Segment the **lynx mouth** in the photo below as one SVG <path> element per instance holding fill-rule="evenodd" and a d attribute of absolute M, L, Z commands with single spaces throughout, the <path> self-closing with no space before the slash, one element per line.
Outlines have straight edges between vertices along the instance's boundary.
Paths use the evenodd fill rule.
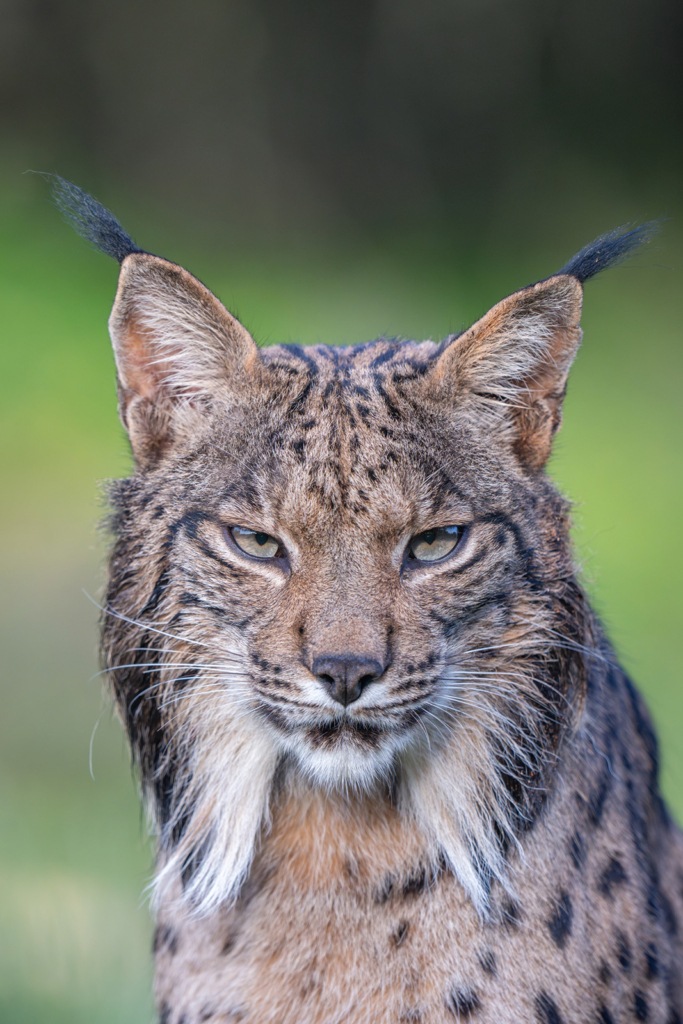
<path fill-rule="evenodd" d="M 306 735 L 312 747 L 319 749 L 332 749 L 349 742 L 359 745 L 375 748 L 379 745 L 381 737 L 385 731 L 377 726 L 351 720 L 346 718 L 330 721 L 307 729 Z"/>

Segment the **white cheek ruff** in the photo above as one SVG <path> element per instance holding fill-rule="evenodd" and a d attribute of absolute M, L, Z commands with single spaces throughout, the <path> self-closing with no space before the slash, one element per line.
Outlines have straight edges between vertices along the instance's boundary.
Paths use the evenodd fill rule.
<path fill-rule="evenodd" d="M 177 882 L 178 876 L 185 875 L 182 898 L 198 916 L 205 915 L 236 899 L 248 874 L 260 833 L 269 823 L 269 801 L 280 752 L 277 741 L 270 731 L 244 704 L 245 679 L 241 694 L 236 694 L 233 702 L 220 704 L 201 702 L 194 709 L 189 699 L 179 723 L 181 748 L 188 753 L 185 775 L 178 783 L 185 788 L 172 817 L 161 833 L 161 866 L 153 883 L 154 899 L 158 904 Z M 184 819 L 185 823 L 180 839 L 173 845 L 172 832 Z"/>

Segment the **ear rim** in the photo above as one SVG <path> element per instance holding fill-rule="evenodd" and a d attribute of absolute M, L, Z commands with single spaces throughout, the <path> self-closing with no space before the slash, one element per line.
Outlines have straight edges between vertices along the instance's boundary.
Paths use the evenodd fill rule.
<path fill-rule="evenodd" d="M 136 460 L 147 462 L 168 448 L 174 437 L 174 421 L 189 408 L 206 407 L 217 398 L 235 396 L 258 361 L 258 347 L 248 331 L 204 284 L 182 266 L 152 254 L 136 252 L 126 256 L 122 262 L 116 294 L 109 320 L 109 329 L 116 366 L 120 419 L 129 436 Z"/>
<path fill-rule="evenodd" d="M 497 303 L 465 331 L 448 342 L 437 357 L 432 377 L 439 401 L 462 404 L 463 398 L 485 405 L 512 431 L 511 446 L 524 467 L 533 472 L 542 470 L 550 455 L 553 437 L 561 425 L 561 410 L 570 369 L 583 337 L 580 326 L 583 291 L 581 282 L 570 274 L 556 274 L 512 293 Z"/>
<path fill-rule="evenodd" d="M 232 358 L 242 356 L 242 363 L 250 361 L 259 352 L 255 342 L 245 327 L 232 315 L 218 298 L 200 280 L 179 264 L 151 254 L 136 252 L 128 255 L 122 261 L 117 290 L 109 320 L 109 331 L 117 362 L 117 370 L 123 385 L 129 388 L 130 382 L 126 380 L 125 369 L 119 365 L 119 356 L 123 357 L 120 341 L 132 317 L 135 299 L 143 296 L 150 284 L 150 278 L 154 275 L 157 284 L 167 285 L 171 280 L 178 295 L 172 296 L 170 287 L 166 289 L 170 299 L 174 298 L 181 303 L 190 298 L 211 317 L 215 318 L 215 336 L 217 342 L 223 341 L 232 347 Z M 207 335 L 210 331 L 211 325 L 207 323 Z"/>

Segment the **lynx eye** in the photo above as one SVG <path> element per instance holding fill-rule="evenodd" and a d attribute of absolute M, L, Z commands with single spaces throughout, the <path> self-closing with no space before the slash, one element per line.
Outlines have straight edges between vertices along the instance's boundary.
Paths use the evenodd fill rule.
<path fill-rule="evenodd" d="M 274 558 L 281 552 L 280 541 L 264 532 L 256 531 L 233 525 L 228 531 L 238 548 L 249 556 L 262 559 Z"/>
<path fill-rule="evenodd" d="M 459 544 L 464 531 L 462 527 L 456 526 L 447 527 L 428 530 L 414 536 L 408 544 L 408 553 L 410 558 L 423 562 L 436 562 L 451 554 Z"/>

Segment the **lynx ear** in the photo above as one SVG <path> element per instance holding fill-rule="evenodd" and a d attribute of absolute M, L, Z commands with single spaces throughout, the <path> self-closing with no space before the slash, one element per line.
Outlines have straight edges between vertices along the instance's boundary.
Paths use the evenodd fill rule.
<path fill-rule="evenodd" d="M 238 390 L 257 357 L 257 347 L 246 330 L 199 281 L 179 266 L 146 253 L 134 252 L 124 258 L 116 297 L 109 324 L 118 373 L 121 419 L 128 432 L 136 457 L 148 458 L 166 448 L 172 440 L 178 415 L 193 407 L 210 404 L 212 399 Z"/>
<path fill-rule="evenodd" d="M 436 361 L 432 380 L 440 397 L 461 405 L 463 401 L 473 403 L 479 417 L 508 436 L 515 452 L 526 468 L 535 471 L 543 467 L 550 453 L 552 439 L 561 422 L 561 408 L 569 370 L 581 340 L 580 319 L 583 287 L 575 277 L 562 274 L 517 292 L 496 305 L 481 319 L 447 346 Z"/>
<path fill-rule="evenodd" d="M 257 358 L 257 347 L 246 330 L 199 281 L 179 266 L 139 249 L 111 212 L 78 187 L 58 176 L 52 176 L 53 198 L 66 219 L 82 237 L 122 265 L 118 289 L 109 324 L 117 364 L 121 417 L 138 461 L 152 461 L 173 442 L 173 437 L 181 430 L 181 421 L 220 395 L 234 396 L 242 387 Z"/>
<path fill-rule="evenodd" d="M 581 340 L 580 321 L 583 283 L 601 271 L 620 264 L 650 241 L 660 228 L 656 221 L 619 228 L 599 237 L 580 251 L 556 275 L 507 297 L 462 335 L 447 343 L 437 360 L 430 379 L 438 393 L 461 405 L 469 399 L 475 404 L 477 419 L 494 431 L 506 433 L 522 463 L 533 472 L 542 469 L 549 457 L 553 436 L 559 426 L 568 372 Z"/>

